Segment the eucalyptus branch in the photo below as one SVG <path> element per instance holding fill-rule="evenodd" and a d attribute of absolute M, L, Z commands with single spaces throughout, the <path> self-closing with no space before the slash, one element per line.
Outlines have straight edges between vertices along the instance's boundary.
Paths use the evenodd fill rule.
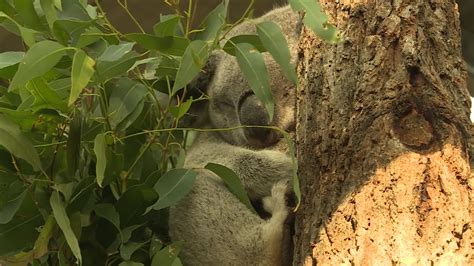
<path fill-rule="evenodd" d="M 122 0 L 117 0 L 117 2 L 127 14 L 129 17 L 139 29 L 142 33 L 146 33 L 145 31 L 133 14 L 130 11 L 128 7 L 128 0 L 123 0 L 123 4 L 121 1 Z"/>
<path fill-rule="evenodd" d="M 115 28 L 106 15 L 106 13 L 99 2 L 99 0 L 95 0 L 95 3 L 97 8 L 102 16 L 102 17 L 105 21 L 110 30 L 117 34 L 118 35 L 122 37 L 124 37 L 124 34 L 123 34 L 118 30 Z"/>

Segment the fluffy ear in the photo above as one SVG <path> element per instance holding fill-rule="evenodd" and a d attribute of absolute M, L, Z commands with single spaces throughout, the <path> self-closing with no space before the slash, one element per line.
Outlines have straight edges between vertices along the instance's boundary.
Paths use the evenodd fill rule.
<path fill-rule="evenodd" d="M 206 63 L 198 76 L 188 85 L 188 89 L 186 97 L 186 100 L 190 98 L 197 99 L 204 95 L 204 96 L 208 95 L 208 89 L 211 82 L 214 76 L 219 60 L 220 56 L 218 52 L 213 52 L 209 57 Z M 179 127 L 198 127 L 203 125 L 208 119 L 208 100 L 201 100 L 193 103 L 191 107 L 187 114 L 180 120 Z"/>

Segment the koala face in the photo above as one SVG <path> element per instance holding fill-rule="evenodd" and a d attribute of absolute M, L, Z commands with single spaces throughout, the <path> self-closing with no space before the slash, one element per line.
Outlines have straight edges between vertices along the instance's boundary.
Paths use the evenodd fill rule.
<path fill-rule="evenodd" d="M 217 66 L 212 80 L 208 88 L 208 93 L 211 99 L 209 106 L 209 115 L 213 128 L 224 128 L 237 127 L 242 125 L 257 126 L 276 126 L 286 131 L 294 131 L 295 125 L 295 87 L 290 81 L 286 79 L 278 64 L 273 59 L 269 53 L 264 53 L 264 58 L 269 76 L 270 83 L 275 103 L 275 112 L 273 121 L 270 121 L 266 110 L 263 105 L 253 93 L 239 68 L 236 58 L 223 52 L 219 52 L 216 57 Z M 244 128 L 221 132 L 221 136 L 230 144 L 255 148 L 270 148 L 278 145 L 281 135 L 274 130 L 259 128 Z M 294 62 L 296 57 L 297 36 L 296 32 L 297 14 L 289 11 L 287 17 L 277 17 L 265 16 L 250 23 L 245 23 L 234 29 L 228 37 L 229 38 L 242 33 L 249 34 L 255 34 L 255 24 L 268 20 L 273 21 L 280 25 L 286 37 Z"/>

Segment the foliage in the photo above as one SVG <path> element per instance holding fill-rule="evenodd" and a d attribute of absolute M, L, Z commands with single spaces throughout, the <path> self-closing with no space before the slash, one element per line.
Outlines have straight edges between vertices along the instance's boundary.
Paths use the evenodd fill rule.
<path fill-rule="evenodd" d="M 224 43 L 225 35 L 250 13 L 251 5 L 239 21 L 233 24 L 227 22 L 227 0 L 211 11 L 197 30 L 190 30 L 191 10 L 183 12 L 178 9 L 179 1 L 165 1 L 175 9 L 176 14 L 162 16 L 151 33 L 146 33 L 129 11 L 126 0 L 117 0 L 140 30 L 136 33 L 122 34 L 109 22 L 98 1 L 93 6 L 83 0 L 0 0 L 0 26 L 22 37 L 26 51 L 0 52 L 0 260 L 9 265 L 69 265 L 74 263 L 86 265 L 181 265 L 178 255 L 183 242 L 170 243 L 167 234 L 167 217 L 169 208 L 189 192 L 196 178 L 196 169 L 183 169 L 183 159 L 190 129 L 178 128 L 179 124 L 194 102 L 208 99 L 205 94 L 196 100 L 189 96 L 189 84 L 201 71 L 211 53 L 216 50 L 222 50 L 236 57 L 252 89 L 273 117 L 273 102 L 263 58 L 260 53 L 268 51 L 281 66 L 287 78 L 296 83 L 296 77 L 287 46 L 279 44 L 286 41 L 278 26 L 270 21 L 256 25 L 258 34 L 237 36 Z M 206 167 L 221 176 L 232 192 L 251 208 L 242 186 L 231 170 L 219 165 L 210 164 Z"/>

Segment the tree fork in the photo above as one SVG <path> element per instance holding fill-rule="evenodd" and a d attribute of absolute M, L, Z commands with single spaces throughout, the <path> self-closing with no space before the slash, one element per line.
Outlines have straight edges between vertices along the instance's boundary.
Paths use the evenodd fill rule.
<path fill-rule="evenodd" d="M 471 135 L 471 123 L 469 119 L 470 101 L 466 83 L 467 74 L 461 56 L 460 25 L 455 0 L 340 1 L 320 0 L 321 5 L 333 24 L 341 30 L 345 39 L 337 45 L 327 44 L 314 35 L 309 29 L 303 28 L 300 42 L 298 74 L 301 85 L 298 90 L 297 154 L 303 199 L 296 221 L 295 265 L 337 265 L 343 263 L 359 265 L 375 264 L 384 265 L 399 264 L 458 263 L 465 264 L 474 263 L 474 206 L 474 181 L 471 177 L 468 146 Z"/>

